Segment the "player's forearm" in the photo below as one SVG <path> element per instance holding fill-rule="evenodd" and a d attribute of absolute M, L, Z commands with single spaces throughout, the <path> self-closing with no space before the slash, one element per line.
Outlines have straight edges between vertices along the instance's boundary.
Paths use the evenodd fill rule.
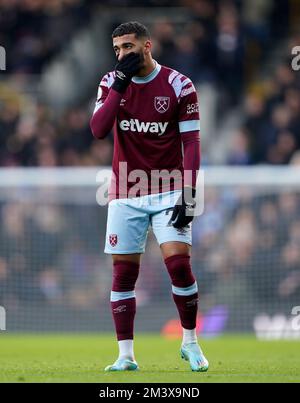
<path fill-rule="evenodd" d="M 111 89 L 105 101 L 101 107 L 94 113 L 90 121 L 90 127 L 94 137 L 100 139 L 105 138 L 112 128 L 118 111 L 120 106 L 120 102 L 123 95 L 112 89 Z"/>
<path fill-rule="evenodd" d="M 200 168 L 201 153 L 200 148 L 200 139 L 198 130 L 193 132 L 186 133 L 182 135 L 182 141 L 184 148 L 184 159 L 183 163 L 184 167 L 184 171 L 189 171 L 189 175 L 185 175 L 184 182 L 184 186 L 191 186 L 194 188 L 196 187 L 197 175 Z"/>

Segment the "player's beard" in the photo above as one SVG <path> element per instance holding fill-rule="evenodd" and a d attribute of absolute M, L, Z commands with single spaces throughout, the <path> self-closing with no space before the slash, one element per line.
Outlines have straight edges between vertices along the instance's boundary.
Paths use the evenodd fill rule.
<path fill-rule="evenodd" d="M 140 56 L 140 68 L 138 72 L 138 75 L 141 71 L 145 66 L 145 59 L 143 51 L 142 50 L 138 52 Z"/>

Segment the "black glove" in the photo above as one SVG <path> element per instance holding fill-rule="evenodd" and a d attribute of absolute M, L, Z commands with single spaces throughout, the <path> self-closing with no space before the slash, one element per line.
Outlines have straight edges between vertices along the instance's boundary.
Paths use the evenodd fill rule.
<path fill-rule="evenodd" d="M 115 70 L 116 77 L 112 87 L 114 90 L 120 93 L 124 93 L 129 85 L 133 76 L 138 72 L 141 66 L 141 56 L 137 53 L 131 52 L 123 57 L 116 65 Z"/>
<path fill-rule="evenodd" d="M 186 186 L 183 191 L 176 203 L 173 209 L 173 212 L 171 218 L 171 222 L 174 228 L 181 228 L 186 226 L 193 220 L 194 216 L 194 212 L 196 204 L 195 198 L 196 194 L 196 189 Z"/>

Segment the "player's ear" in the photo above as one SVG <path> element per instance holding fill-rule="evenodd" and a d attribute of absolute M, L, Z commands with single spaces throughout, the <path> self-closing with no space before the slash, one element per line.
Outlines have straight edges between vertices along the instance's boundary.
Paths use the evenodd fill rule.
<path fill-rule="evenodd" d="M 152 42 L 150 40 L 146 40 L 144 44 L 144 50 L 145 54 L 149 54 L 151 52 L 152 46 Z"/>

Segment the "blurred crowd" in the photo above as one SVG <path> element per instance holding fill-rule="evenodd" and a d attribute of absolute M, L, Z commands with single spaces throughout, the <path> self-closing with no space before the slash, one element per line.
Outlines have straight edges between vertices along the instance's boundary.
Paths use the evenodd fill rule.
<path fill-rule="evenodd" d="M 200 296 L 200 311 L 205 312 L 213 307 L 223 306 L 228 307 L 233 326 L 237 329 L 248 320 L 259 312 L 267 312 L 272 315 L 282 311 L 289 314 L 292 306 L 298 303 L 300 296 L 300 191 L 290 189 L 280 192 L 276 188 L 272 191 L 249 186 L 238 186 L 219 190 L 213 187 L 206 187 L 204 214 L 193 221 L 193 251 L 192 256 L 193 270 L 198 281 Z M 164 298 L 168 302 L 170 282 L 153 237 L 147 247 L 148 252 L 144 255 L 141 274 L 146 280 L 140 282 L 140 294 L 146 302 Z"/>
<path fill-rule="evenodd" d="M 112 156 L 112 141 L 108 138 L 100 142 L 93 139 L 89 126 L 90 112 L 87 108 L 76 107 L 66 111 L 58 118 L 52 115 L 52 110 L 42 103 L 36 104 L 34 113 L 23 116 L 21 116 L 13 101 L 10 103 L 6 103 L 0 111 L 0 164 L 3 166 L 39 166 L 43 167 L 60 166 L 87 166 L 110 165 Z"/>
<path fill-rule="evenodd" d="M 300 194 L 296 191 L 288 190 L 279 194 L 276 190 L 267 192 L 246 186 L 223 190 L 219 192 L 214 189 L 207 190 L 205 205 L 205 214 L 197 219 L 194 229 L 194 244 L 198 245 L 193 250 L 203 295 L 212 299 L 212 303 L 226 303 L 233 308 L 251 310 L 251 306 L 257 304 L 265 311 L 277 312 L 283 309 L 289 309 L 300 298 Z"/>
<path fill-rule="evenodd" d="M 195 219 L 193 226 L 193 268 L 199 284 L 202 310 L 222 303 L 231 309 L 237 309 L 243 316 L 243 310 L 257 312 L 258 306 L 262 310 L 277 310 L 289 308 L 300 300 L 300 194 L 295 192 L 258 193 L 256 188 L 237 187 L 230 190 L 210 188 L 206 191 L 205 214 Z M 106 218 L 104 209 L 87 205 L 38 203 L 32 201 L 1 203 L 0 256 L 0 304 L 13 309 L 25 303 L 48 307 L 52 305 L 84 310 L 97 307 L 102 302 L 107 302 L 111 285 L 111 256 L 103 254 L 103 248 Z M 142 260 L 140 275 L 137 285 L 137 305 L 148 306 L 158 300 L 165 301 L 166 307 L 172 305 L 170 294 L 170 282 L 154 236 L 150 234 L 145 255 Z"/>
<path fill-rule="evenodd" d="M 58 0 L 47 2 L 40 0 L 0 0 L 0 44 L 9 50 L 7 70 L 13 83 L 8 89 L 5 83 L 5 72 L 1 73 L 0 88 L 0 166 L 41 166 L 110 165 L 112 155 L 112 138 L 99 142 L 93 140 L 89 127 L 89 120 L 96 94 L 89 94 L 74 107 L 64 110 L 59 117 L 38 97 L 28 106 L 28 100 L 18 92 L 18 84 L 23 84 L 43 72 L 43 68 L 61 51 L 80 28 L 87 26 L 95 7 L 153 7 L 170 6 L 170 1 L 137 1 L 105 0 L 100 3 L 94 0 Z M 270 50 L 287 32 L 289 13 L 289 2 L 281 0 L 244 0 L 178 0 L 172 2 L 172 6 L 184 7 L 188 17 L 185 23 L 175 23 L 169 17 L 158 17 L 149 27 L 152 34 L 154 47 L 153 55 L 161 63 L 177 69 L 192 78 L 195 83 L 208 82 L 215 86 L 219 99 L 218 116 L 244 101 L 245 87 L 266 60 Z M 291 71 L 289 63 L 280 66 L 268 88 L 246 96 L 245 123 L 230 146 L 228 164 L 244 164 L 265 162 L 286 164 L 299 145 L 299 127 L 293 116 L 297 113 L 299 92 L 296 88 L 296 76 Z"/>
<path fill-rule="evenodd" d="M 99 210 L 96 206 L 83 206 L 72 204 L 63 205 L 23 200 L 22 204 L 18 202 L 1 203 L 0 215 L 2 224 L 0 232 L 0 303 L 13 310 L 28 304 L 44 307 L 44 303 L 64 304 L 68 307 L 84 308 L 89 307 L 106 293 L 110 285 L 103 282 L 100 275 L 106 275 L 103 271 L 105 259 L 99 254 L 100 244 L 103 240 L 100 232 L 105 222 L 103 209 Z M 41 197 L 45 190 L 41 189 L 35 197 Z M 107 281 L 109 281 L 110 271 L 106 271 Z"/>
<path fill-rule="evenodd" d="M 235 165 L 244 165 L 264 163 L 273 164 L 287 164 L 300 165 L 300 78 L 299 71 L 292 70 L 292 49 L 300 43 L 300 36 L 293 36 L 289 41 L 286 56 L 283 62 L 277 65 L 271 76 L 266 79 L 254 83 L 246 94 L 244 101 L 244 117 L 242 125 L 238 131 L 234 135 L 228 158 L 228 163 Z"/>
<path fill-rule="evenodd" d="M 51 60 L 68 42 L 76 30 L 86 25 L 89 20 L 90 14 L 90 7 L 91 1 L 85 2 L 81 0 L 54 0 L 50 1 L 38 0 L 0 0 L 0 44 L 9 50 L 9 58 L 7 58 L 7 68 L 10 73 L 35 74 L 41 73 L 43 66 Z"/>

